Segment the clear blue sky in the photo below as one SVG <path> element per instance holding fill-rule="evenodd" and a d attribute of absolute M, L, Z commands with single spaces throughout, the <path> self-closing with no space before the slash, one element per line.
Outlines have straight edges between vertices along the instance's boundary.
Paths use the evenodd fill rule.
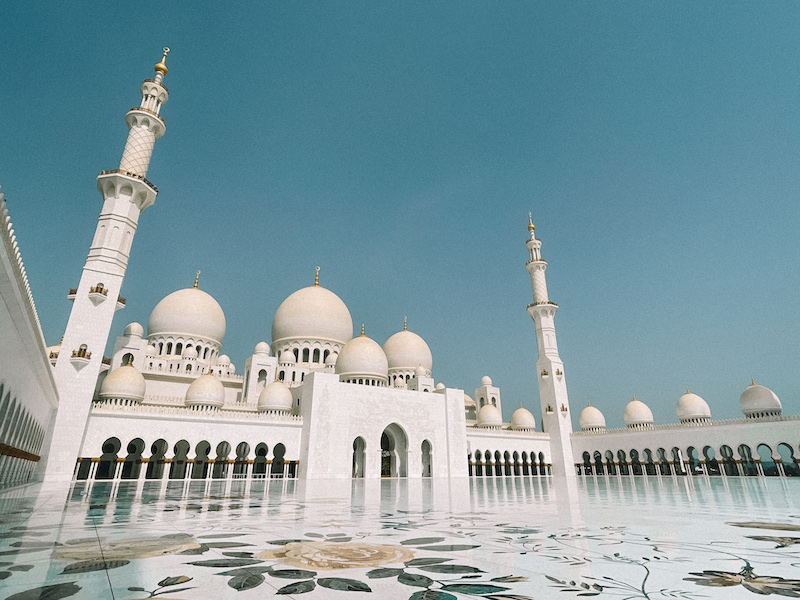
<path fill-rule="evenodd" d="M 547 261 L 550 297 L 561 306 L 555 321 L 575 419 L 587 400 L 604 411 L 609 427 L 622 425 L 622 409 L 634 393 L 652 408 L 657 423 L 676 422 L 675 403 L 687 386 L 708 400 L 715 418 L 740 417 L 738 397 L 752 377 L 776 391 L 788 413 L 800 413 L 800 328 L 798 324 L 800 189 L 800 90 L 798 85 L 800 5 L 796 3 L 383 2 L 155 3 L 4 3 L 0 11 L 0 79 L 3 83 L 0 173 L 48 343 L 58 343 L 68 316 L 67 289 L 77 283 L 101 206 L 94 179 L 101 169 L 117 168 L 126 136 L 124 112 L 139 102 L 139 86 L 168 44 L 170 100 L 163 110 L 168 132 L 157 144 L 148 177 L 161 190 L 157 202 L 141 218 L 123 291 L 129 305 L 116 318 L 111 341 L 130 320 L 145 324 L 158 299 L 193 282 L 195 270 L 202 269 L 201 286 L 220 302 L 229 321 L 224 348 L 240 370 L 256 342 L 269 339 L 273 313 L 288 294 L 313 282 L 314 266 L 321 265 L 321 283 L 345 300 L 356 323 L 381 344 L 402 326 L 404 314 L 433 350 L 435 379 L 471 392 L 485 373 L 501 387 L 506 419 L 521 402 L 539 416 L 533 325 L 524 308 L 532 300 L 525 251 L 527 212 L 532 210 Z"/>

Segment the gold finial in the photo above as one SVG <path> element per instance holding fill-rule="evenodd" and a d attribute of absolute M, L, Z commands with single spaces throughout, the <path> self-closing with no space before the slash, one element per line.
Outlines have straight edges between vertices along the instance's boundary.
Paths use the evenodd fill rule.
<path fill-rule="evenodd" d="M 687 385 L 686 392 L 688 395 L 690 392 L 690 390 L 688 386 Z"/>
<path fill-rule="evenodd" d="M 125 364 L 127 366 L 132 366 L 133 364 L 133 355 L 129 355 Z"/>
<path fill-rule="evenodd" d="M 633 401 L 637 401 L 637 399 L 634 393 L 633 397 Z"/>
<path fill-rule="evenodd" d="M 589 399 L 588 403 L 588 407 L 591 407 L 591 402 Z"/>
<path fill-rule="evenodd" d="M 535 227 L 533 223 L 532 222 L 532 214 L 533 213 L 529 212 L 529 222 L 528 229 L 531 233 L 532 232 L 535 230 Z"/>
<path fill-rule="evenodd" d="M 404 331 L 407 331 L 407 317 L 404 317 Z"/>
<path fill-rule="evenodd" d="M 201 273 L 201 271 L 199 269 L 196 273 L 196 277 L 194 283 L 194 289 L 197 289 L 198 287 L 199 280 L 199 276 Z"/>
<path fill-rule="evenodd" d="M 361 336 L 365 336 L 365 327 L 363 323 L 362 322 L 361 332 Z"/>
<path fill-rule="evenodd" d="M 751 378 L 751 385 L 756 385 L 755 380 L 754 382 L 754 378 Z"/>
<path fill-rule="evenodd" d="M 165 76 L 168 71 L 167 67 L 165 63 L 166 61 L 167 55 L 170 51 L 170 48 L 164 46 L 163 51 L 163 55 L 161 61 L 155 65 L 154 70 L 159 73 Z"/>
<path fill-rule="evenodd" d="M 318 265 L 316 268 L 315 281 L 314 285 L 317 286 L 319 286 L 319 274 L 320 268 Z"/>

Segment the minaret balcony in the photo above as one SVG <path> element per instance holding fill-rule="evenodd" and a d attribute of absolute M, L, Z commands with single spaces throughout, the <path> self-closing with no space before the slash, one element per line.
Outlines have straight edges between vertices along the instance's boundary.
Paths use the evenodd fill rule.
<path fill-rule="evenodd" d="M 126 298 L 122 297 L 123 296 L 118 296 L 116 303 L 115 310 L 116 311 L 121 309 L 125 307 L 126 303 Z"/>
<path fill-rule="evenodd" d="M 144 112 L 156 118 L 163 124 L 165 124 L 164 119 L 156 112 L 150 109 L 140 106 L 141 107 L 135 107 L 131 108 L 128 112 L 135 111 L 139 111 Z"/>
<path fill-rule="evenodd" d="M 74 301 L 77 295 L 77 291 L 79 291 L 75 288 L 70 288 L 68 291 L 67 297 L 69 301 Z"/>
<path fill-rule="evenodd" d="M 156 194 L 158 193 L 157 187 L 146 179 L 143 175 L 139 175 L 131 172 L 120 169 L 115 169 L 111 170 L 105 170 L 101 171 L 99 175 L 102 176 L 114 174 L 118 174 L 142 181 Z"/>
<path fill-rule="evenodd" d="M 101 285 L 97 285 L 99 286 L 90 287 L 88 296 L 92 303 L 96 306 L 102 302 L 106 299 L 108 294 L 108 290 Z"/>
<path fill-rule="evenodd" d="M 88 365 L 91 359 L 92 353 L 87 351 L 85 345 L 82 345 L 79 349 L 73 350 L 70 359 L 70 361 L 76 369 L 76 370 L 80 370 L 87 365 Z"/>
<path fill-rule="evenodd" d="M 158 192 L 157 188 L 143 176 L 121 169 L 101 171 L 97 179 L 97 186 L 104 198 L 117 197 L 124 195 L 130 195 L 130 200 L 142 211 L 154 203 Z"/>
<path fill-rule="evenodd" d="M 535 302 L 528 305 L 528 309 L 536 306 L 547 305 L 558 307 L 558 304 L 554 302 L 547 300 L 549 301 L 545 301 Z"/>

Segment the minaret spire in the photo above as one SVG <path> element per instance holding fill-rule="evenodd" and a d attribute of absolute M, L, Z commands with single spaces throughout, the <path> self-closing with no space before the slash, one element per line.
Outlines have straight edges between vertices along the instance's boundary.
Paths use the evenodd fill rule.
<path fill-rule="evenodd" d="M 73 305 L 63 338 L 61 351 L 56 361 L 54 375 L 60 398 L 47 463 L 44 467 L 46 478 L 53 480 L 70 480 L 79 453 L 114 314 L 126 304 L 120 293 L 140 213 L 153 204 L 158 192 L 156 187 L 145 178 L 155 140 L 165 133 L 165 123 L 158 113 L 168 98 L 168 92 L 161 82 L 167 71 L 165 62 L 167 51 L 165 47 L 161 62 L 155 66 L 155 79 L 145 79 L 141 86 L 142 101 L 140 107 L 129 110 L 125 118 L 129 131 L 119 168 L 101 172 L 97 179 L 97 187 L 103 198 L 102 208 L 86 262 L 77 288 L 69 296 Z"/>
<path fill-rule="evenodd" d="M 563 364 L 558 353 L 554 321 L 558 306 L 549 300 L 545 275 L 547 264 L 541 257 L 541 241 L 536 238 L 531 212 L 529 214 L 529 238 L 526 243 L 530 259 L 526 264 L 526 268 L 530 275 L 533 295 L 533 303 L 529 304 L 527 310 L 535 325 L 538 354 L 536 366 L 544 432 L 549 433 L 552 469 L 554 475 L 576 476 L 576 471 L 573 459 L 571 440 L 572 426 Z"/>
<path fill-rule="evenodd" d="M 314 287 L 315 286 L 319 286 L 319 276 L 320 268 L 318 265 L 316 268 L 315 279 Z"/>
<path fill-rule="evenodd" d="M 200 276 L 201 272 L 199 269 L 196 273 L 196 277 L 194 283 L 193 288 L 196 289 L 198 288 L 199 278 L 199 274 Z"/>

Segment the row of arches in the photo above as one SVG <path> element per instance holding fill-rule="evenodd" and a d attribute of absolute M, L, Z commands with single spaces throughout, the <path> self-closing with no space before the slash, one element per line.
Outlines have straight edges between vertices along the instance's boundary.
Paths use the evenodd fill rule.
<path fill-rule="evenodd" d="M 191 341 L 184 343 L 182 340 L 176 341 L 167 340 L 169 341 L 158 341 L 158 356 L 181 356 L 184 350 L 192 345 Z M 198 343 L 194 347 L 199 359 L 212 361 L 217 354 L 217 349 L 205 344 L 202 345 Z"/>
<path fill-rule="evenodd" d="M 493 452 L 489 450 L 483 451 L 477 450 L 472 454 L 468 454 L 468 471 L 470 476 L 478 477 L 489 476 L 537 476 L 550 474 L 551 465 L 546 462 L 544 454 L 533 451 L 529 454 L 524 451 L 520 453 L 516 451 L 512 452 L 506 451 L 502 453 L 498 450 Z"/>
<path fill-rule="evenodd" d="M 207 479 L 288 477 L 293 478 L 297 476 L 298 461 L 287 460 L 285 444 L 277 443 L 272 449 L 271 457 L 269 446 L 262 441 L 253 448 L 246 442 L 240 442 L 235 448 L 227 441 L 220 442 L 214 447 L 206 440 L 197 443 L 193 451 L 188 441 L 180 440 L 173 445 L 169 459 L 170 445 L 163 439 L 155 440 L 147 452 L 146 443 L 140 438 L 135 438 L 126 445 L 125 452 L 121 452 L 122 444 L 118 438 L 112 436 L 103 443 L 101 457 L 78 458 L 74 479 L 78 480 L 95 479 L 101 480 L 118 479 L 187 479 L 202 480 Z"/>
<path fill-rule="evenodd" d="M 11 391 L 6 383 L 0 383 L 0 485 L 4 486 L 19 483 L 23 483 L 29 480 L 39 459 L 39 455 L 45 434 L 45 430 L 36 418 L 32 416 L 27 408 Z"/>
<path fill-rule="evenodd" d="M 610 475 L 698 475 L 721 476 L 800 476 L 800 461 L 795 457 L 793 448 L 789 443 L 781 442 L 776 447 L 776 452 L 766 443 L 757 444 L 755 454 L 748 444 L 740 444 L 736 450 L 736 455 L 730 446 L 724 444 L 716 451 L 711 446 L 699 447 L 690 446 L 684 451 L 675 446 L 669 451 L 659 448 L 654 451 L 648 448 L 641 451 L 632 448 L 628 453 L 621 449 L 615 453 L 611 450 L 590 452 L 585 451 L 582 456 L 582 462 L 576 465 L 579 474 Z"/>
<path fill-rule="evenodd" d="M 409 448 L 407 434 L 398 424 L 394 423 L 385 428 L 380 439 L 380 474 L 382 478 L 408 477 L 408 464 L 408 452 Z M 367 444 L 363 437 L 359 436 L 353 441 L 352 466 L 352 478 L 361 478 L 365 477 L 367 458 Z M 425 438 L 420 445 L 420 470 L 422 477 L 433 477 L 433 448 L 431 442 Z"/>
<path fill-rule="evenodd" d="M 280 362 L 280 358 L 283 352 L 291 352 L 294 357 L 294 362 L 325 364 L 331 353 L 331 349 L 326 349 L 306 347 L 296 347 L 291 349 L 287 349 L 280 352 L 278 356 Z"/>

